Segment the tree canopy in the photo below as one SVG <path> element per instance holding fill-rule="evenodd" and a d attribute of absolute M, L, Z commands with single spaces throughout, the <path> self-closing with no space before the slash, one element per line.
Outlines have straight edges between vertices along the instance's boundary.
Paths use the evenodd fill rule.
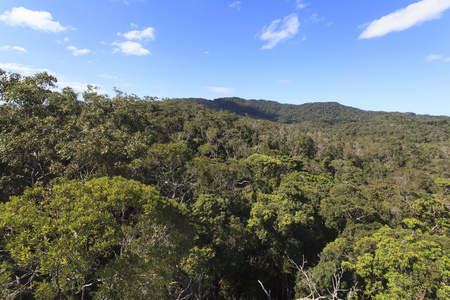
<path fill-rule="evenodd" d="M 367 112 L 330 103 L 285 106 L 274 102 L 224 98 L 214 102 L 213 111 L 203 99 L 162 99 L 132 95 L 116 90 L 116 96 L 101 95 L 92 85 L 82 94 L 68 87 L 55 91 L 56 78 L 46 73 L 27 76 L 0 71 L 0 183 L 0 272 L 1 298 L 8 299 L 378 299 L 449 299 L 450 204 L 448 196 L 450 189 L 450 118 L 397 113 Z"/>

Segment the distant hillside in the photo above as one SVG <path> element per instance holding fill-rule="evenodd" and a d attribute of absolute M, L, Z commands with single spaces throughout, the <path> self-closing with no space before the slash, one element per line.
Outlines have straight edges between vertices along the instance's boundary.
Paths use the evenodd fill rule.
<path fill-rule="evenodd" d="M 264 119 L 277 122 L 288 123 L 295 123 L 307 121 L 332 124 L 341 123 L 354 122 L 372 118 L 376 116 L 388 114 L 384 112 L 377 112 L 367 111 L 347 106 L 342 105 L 336 102 L 326 102 L 308 103 L 299 105 L 287 104 L 282 104 L 275 101 L 261 100 L 245 100 L 241 98 L 220 98 L 213 100 L 209 100 L 198 98 L 189 98 L 190 101 L 200 104 L 205 107 L 216 110 L 227 110 L 235 113 L 241 116 L 247 115 L 253 118 Z"/>

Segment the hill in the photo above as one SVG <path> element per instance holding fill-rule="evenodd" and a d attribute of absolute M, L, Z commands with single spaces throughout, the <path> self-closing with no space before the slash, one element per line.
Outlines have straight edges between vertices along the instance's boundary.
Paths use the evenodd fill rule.
<path fill-rule="evenodd" d="M 199 98 L 189 98 L 190 101 L 200 104 L 207 108 L 217 110 L 225 110 L 236 113 L 238 115 L 243 116 L 247 115 L 254 118 L 284 123 L 297 123 L 306 121 L 313 122 L 321 122 L 329 124 L 343 123 L 360 121 L 382 115 L 386 115 L 386 112 L 379 112 L 367 111 L 343 105 L 336 102 L 325 102 L 307 103 L 299 105 L 289 104 L 282 104 L 275 101 L 263 100 L 247 100 L 240 98 L 232 97 L 234 98 L 219 98 L 214 100 L 210 100 Z"/>

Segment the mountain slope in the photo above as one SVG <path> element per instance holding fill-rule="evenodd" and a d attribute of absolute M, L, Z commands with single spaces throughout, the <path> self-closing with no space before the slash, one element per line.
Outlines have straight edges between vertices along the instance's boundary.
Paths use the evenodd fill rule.
<path fill-rule="evenodd" d="M 220 98 L 213 100 L 209 100 L 198 98 L 189 98 L 190 101 L 200 104 L 205 107 L 216 110 L 227 110 L 235 113 L 241 116 L 247 115 L 253 118 L 263 119 L 285 123 L 295 123 L 307 121 L 314 122 L 319 122 L 331 124 L 351 122 L 372 118 L 376 116 L 388 114 L 383 112 L 377 112 L 367 111 L 347 106 L 342 105 L 336 102 L 328 102 L 308 103 L 299 105 L 287 104 L 282 104 L 274 101 L 262 100 L 246 100 L 239 98 Z"/>

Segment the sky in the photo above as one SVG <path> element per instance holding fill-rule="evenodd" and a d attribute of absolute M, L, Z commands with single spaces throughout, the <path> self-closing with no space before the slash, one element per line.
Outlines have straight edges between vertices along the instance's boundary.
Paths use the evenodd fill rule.
<path fill-rule="evenodd" d="M 59 89 L 68 86 L 81 93 L 89 84 L 98 87 L 98 91 L 113 97 L 115 89 L 142 97 L 177 98 L 199 97 L 209 99 L 225 97 L 240 97 L 246 99 L 262 99 L 294 104 L 331 101 L 366 110 L 412 112 L 419 114 L 442 115 L 450 116 L 450 0 L 239 0 L 25 0 L 0 0 L 0 69 L 28 76 L 45 71 L 57 77 Z"/>

